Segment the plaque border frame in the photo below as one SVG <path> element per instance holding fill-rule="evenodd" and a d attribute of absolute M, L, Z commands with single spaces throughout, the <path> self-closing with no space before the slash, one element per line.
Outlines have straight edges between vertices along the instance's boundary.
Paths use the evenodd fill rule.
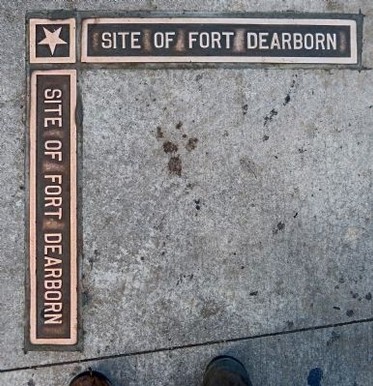
<path fill-rule="evenodd" d="M 29 51 L 30 59 L 29 57 L 30 64 L 47 64 L 51 63 L 56 64 L 72 64 L 76 62 L 76 17 L 71 17 L 69 18 L 52 19 L 40 18 L 30 18 L 29 23 Z M 52 25 L 54 24 L 65 24 L 69 25 L 69 56 L 65 57 L 36 57 L 36 48 L 37 44 L 36 39 L 36 25 Z"/>
<path fill-rule="evenodd" d="M 29 259 L 29 316 L 29 341 L 31 346 L 50 345 L 64 346 L 68 345 L 72 346 L 78 344 L 78 240 L 78 212 L 77 205 L 78 197 L 77 174 L 77 126 L 75 117 L 75 113 L 77 104 L 77 71 L 74 69 L 54 69 L 52 70 L 36 70 L 31 72 L 30 79 L 30 107 L 29 130 L 29 198 L 28 206 L 29 210 L 29 233 L 28 237 Z M 37 194 L 36 187 L 37 167 L 36 160 L 37 148 L 36 150 L 37 140 L 36 134 L 37 128 L 37 103 L 36 99 L 37 87 L 37 77 L 45 75 L 50 76 L 66 75 L 70 76 L 70 120 L 69 124 L 70 134 L 70 224 L 70 296 L 69 302 L 70 310 L 70 338 L 38 338 L 36 335 L 37 328 L 36 303 L 37 289 L 36 258 L 36 237 L 37 231 L 35 226 L 32 225 L 36 223 L 36 198 Z"/>
<path fill-rule="evenodd" d="M 152 17 L 137 18 L 133 17 L 112 17 L 82 18 L 81 29 L 81 39 L 80 62 L 85 63 L 99 64 L 122 63 L 200 63 L 217 64 L 221 63 L 238 64 L 247 64 L 260 65 L 264 64 L 273 65 L 279 64 L 290 65 L 294 64 L 337 65 L 358 65 L 359 60 L 358 45 L 358 23 L 356 19 L 338 18 L 310 18 L 276 17 L 270 18 L 267 14 L 267 18 L 257 17 L 233 17 L 229 18 L 215 17 Z M 286 57 L 262 56 L 187 56 L 88 56 L 88 25 L 111 24 L 177 24 L 178 21 L 182 25 L 203 23 L 204 24 L 245 24 L 247 23 L 269 25 L 282 25 L 286 24 L 290 25 L 335 26 L 349 26 L 351 30 L 350 41 L 351 54 L 350 57 L 303 57 L 290 56 Z"/>

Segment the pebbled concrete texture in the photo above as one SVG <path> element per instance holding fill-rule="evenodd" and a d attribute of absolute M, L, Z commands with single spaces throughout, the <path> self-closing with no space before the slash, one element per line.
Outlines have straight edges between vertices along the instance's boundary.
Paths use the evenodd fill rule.
<path fill-rule="evenodd" d="M 306 384 L 310 370 L 321 367 L 325 375 L 322 385 L 371 385 L 373 377 L 371 344 L 372 322 L 360 324 L 359 320 L 372 319 L 372 167 L 371 163 L 373 111 L 372 104 L 372 28 L 373 4 L 369 1 L 255 1 L 26 1 L 0 2 L 0 28 L 3 38 L 0 48 L 1 80 L 0 108 L 2 121 L 0 149 L 0 257 L 1 343 L 0 369 L 10 371 L 0 374 L 0 385 L 66 385 L 71 375 L 86 367 L 80 360 L 109 357 L 86 365 L 107 370 L 119 386 L 123 377 L 133 384 L 188 384 L 177 375 L 184 372 L 188 381 L 197 385 L 206 363 L 213 355 L 231 350 L 251 369 L 256 384 L 281 385 Z M 363 70 L 212 68 L 184 69 L 85 69 L 78 76 L 84 109 L 82 170 L 84 259 L 82 263 L 84 347 L 81 353 L 23 352 L 25 255 L 23 242 L 25 189 L 24 163 L 26 102 L 24 24 L 26 10 L 73 9 L 85 10 L 137 10 L 223 12 L 261 12 L 288 11 L 365 13 Z M 207 343 L 353 322 L 357 325 L 292 334 L 217 345 Z M 207 342 L 204 346 L 115 359 L 111 356 Z M 77 361 L 70 365 L 47 367 L 51 364 Z M 343 337 L 327 344 L 335 332 Z M 48 366 L 27 371 L 21 368 L 42 365 Z"/>
<path fill-rule="evenodd" d="M 337 102 L 334 96 L 342 93 L 344 72 L 335 72 L 320 82 L 320 73 L 313 71 L 293 71 L 287 74 L 277 71 L 223 70 L 154 71 L 138 76 L 138 71 L 88 71 L 81 77 L 85 115 L 83 179 L 85 183 L 83 211 L 87 265 L 85 281 L 88 300 L 86 316 L 89 325 L 99 322 L 109 340 L 116 325 L 128 320 L 117 333 L 135 339 L 128 342 L 137 349 L 270 332 L 369 317 L 373 308 L 367 298 L 373 275 L 366 269 L 365 244 L 362 240 L 369 240 L 370 194 L 370 165 L 360 157 L 368 153 L 371 142 L 362 122 L 364 111 L 369 115 L 369 83 L 364 74 L 354 73 L 350 91 Z M 171 158 L 177 158 L 181 165 L 180 176 L 170 166 Z M 123 343 L 119 335 L 105 351 Z M 359 99 L 361 110 L 345 108 Z M 104 159 L 97 157 L 98 147 L 106 155 Z M 178 151 L 167 153 L 170 142 Z M 100 300 L 100 313 L 93 299 Z M 343 163 L 347 158 L 350 165 L 347 170 Z M 112 328 L 104 328 L 110 318 Z M 89 312 L 91 299 L 95 307 Z"/>

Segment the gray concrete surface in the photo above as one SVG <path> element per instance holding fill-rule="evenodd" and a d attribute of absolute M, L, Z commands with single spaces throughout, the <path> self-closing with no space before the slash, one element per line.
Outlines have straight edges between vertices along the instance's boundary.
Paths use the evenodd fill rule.
<path fill-rule="evenodd" d="M 307 377 L 313 368 L 323 369 L 323 385 L 369 386 L 373 383 L 372 330 L 372 148 L 373 106 L 372 70 L 373 4 L 369 1 L 248 1 L 17 1 L 0 3 L 1 127 L 0 155 L 1 325 L 0 385 L 65 385 L 73 374 L 89 366 L 107 371 L 117 386 L 125 379 L 132 385 L 170 385 L 197 384 L 205 364 L 216 353 L 232 352 L 247 364 L 257 385 L 307 385 Z M 47 9 L 97 10 L 238 11 L 361 12 L 365 13 L 363 70 L 281 69 L 114 69 L 93 69 L 81 71 L 79 78 L 84 110 L 82 201 L 84 237 L 83 283 L 84 349 L 81 353 L 23 352 L 25 255 L 24 250 L 24 167 L 26 103 L 25 86 L 25 11 Z M 165 153 L 163 144 L 169 140 L 179 148 L 176 154 Z"/>
<path fill-rule="evenodd" d="M 359 325 L 288 334 L 284 335 L 243 340 L 237 342 L 179 349 L 154 353 L 133 355 L 76 363 L 68 363 L 6 373 L 1 377 L 5 385 L 67 385 L 76 374 L 91 367 L 106 374 L 113 381 L 113 386 L 134 385 L 199 385 L 206 365 L 211 358 L 222 353 L 237 357 L 247 366 L 253 385 L 274 385 L 278 386 L 299 385 L 317 385 L 315 374 L 322 374 L 321 386 L 352 385 L 370 385 L 372 380 L 372 326 L 368 323 Z"/>

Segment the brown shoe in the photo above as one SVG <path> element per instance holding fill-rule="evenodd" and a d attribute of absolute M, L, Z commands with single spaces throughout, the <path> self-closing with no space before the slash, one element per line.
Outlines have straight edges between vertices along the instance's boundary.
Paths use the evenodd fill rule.
<path fill-rule="evenodd" d="M 89 370 L 79 374 L 72 380 L 69 386 L 111 386 L 111 384 L 107 378 L 102 374 L 96 371 L 89 369 Z"/>
<path fill-rule="evenodd" d="M 252 386 L 249 376 L 243 364 L 236 359 L 232 357 L 228 356 L 220 356 L 213 359 L 209 364 L 206 369 L 203 380 L 203 386 Z"/>

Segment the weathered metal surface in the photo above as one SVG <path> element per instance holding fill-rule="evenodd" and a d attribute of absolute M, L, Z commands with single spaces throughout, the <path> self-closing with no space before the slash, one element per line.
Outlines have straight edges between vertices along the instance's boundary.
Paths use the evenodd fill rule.
<path fill-rule="evenodd" d="M 82 62 L 101 63 L 140 62 L 191 62 L 244 63 L 325 64 L 358 64 L 358 27 L 357 18 L 283 18 L 177 18 L 92 18 L 83 20 L 82 29 Z"/>
<path fill-rule="evenodd" d="M 76 22 L 74 18 L 67 19 L 30 19 L 29 26 L 29 52 L 30 56 L 29 60 L 31 64 L 54 63 L 75 63 L 76 59 L 76 44 L 75 40 Z"/>
<path fill-rule="evenodd" d="M 73 345 L 77 343 L 77 191 L 76 176 L 77 172 L 75 111 L 76 105 L 76 70 L 54 70 L 52 71 L 34 71 L 31 76 L 30 127 L 30 154 L 29 159 L 30 169 L 29 206 L 30 322 L 29 340 L 32 345 Z"/>

